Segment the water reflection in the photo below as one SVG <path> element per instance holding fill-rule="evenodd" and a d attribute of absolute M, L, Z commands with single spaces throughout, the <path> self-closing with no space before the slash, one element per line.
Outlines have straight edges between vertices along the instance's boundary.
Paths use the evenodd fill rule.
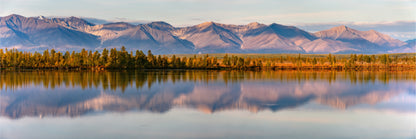
<path fill-rule="evenodd" d="M 293 108 L 310 103 L 315 103 L 339 109 L 345 109 L 362 104 L 374 105 L 386 101 L 405 92 L 414 97 L 416 72 L 395 72 L 391 73 L 381 72 L 313 72 L 283 71 L 284 72 L 264 71 L 259 72 L 251 71 L 183 71 L 177 70 L 161 71 L 83 72 L 38 71 L 24 72 L 0 72 L 0 111 L 2 116 L 6 116 L 14 119 L 26 116 L 68 116 L 75 117 L 91 112 L 121 112 L 138 110 L 159 113 L 164 113 L 175 107 L 183 107 L 195 109 L 205 113 L 239 109 L 246 110 L 256 113 L 265 110 L 277 111 L 282 109 Z M 402 111 L 393 107 L 388 107 L 392 110 Z M 406 110 L 415 111 L 411 108 Z"/>

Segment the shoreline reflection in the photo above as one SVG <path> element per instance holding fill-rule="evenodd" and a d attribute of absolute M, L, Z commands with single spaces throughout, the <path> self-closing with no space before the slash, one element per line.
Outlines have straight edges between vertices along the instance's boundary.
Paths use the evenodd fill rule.
<path fill-rule="evenodd" d="M 313 102 L 342 110 L 361 104 L 375 105 L 381 102 L 386 101 L 405 92 L 411 93 L 416 91 L 415 82 L 416 76 L 415 72 L 310 72 L 286 71 L 282 72 L 268 71 L 192 71 L 170 70 L 166 71 L 159 70 L 155 71 L 133 71 L 111 72 L 70 72 L 48 71 L 18 72 L 0 72 L 0 115 L 15 119 L 27 116 L 35 117 L 40 116 L 64 116 L 77 117 L 93 111 L 122 112 L 134 110 L 147 111 L 158 113 L 164 113 L 175 107 L 183 107 L 195 109 L 205 113 L 212 113 L 222 111 L 240 109 L 250 111 L 254 113 L 265 110 L 278 111 L 284 109 L 295 108 Z"/>

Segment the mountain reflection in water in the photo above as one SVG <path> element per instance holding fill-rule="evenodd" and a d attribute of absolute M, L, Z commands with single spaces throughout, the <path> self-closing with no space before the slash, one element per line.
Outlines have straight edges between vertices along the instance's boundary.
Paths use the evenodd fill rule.
<path fill-rule="evenodd" d="M 89 112 L 121 112 L 137 110 L 158 113 L 164 113 L 175 107 L 182 107 L 200 110 L 201 112 L 208 113 L 237 109 L 246 110 L 256 113 L 265 110 L 277 111 L 282 109 L 293 108 L 312 102 L 333 107 L 339 109 L 344 109 L 361 104 L 368 104 L 373 105 L 404 93 L 414 95 L 416 76 L 415 72 L 334 72 L 330 71 L 326 72 L 274 71 L 193 71 L 171 70 L 166 71 L 160 70 L 154 71 L 148 71 L 89 72 L 35 71 L 25 72 L 0 72 L 0 115 L 15 119 L 27 116 L 69 116 L 73 117 L 80 116 Z M 403 108 L 392 109 L 400 112 Z"/>

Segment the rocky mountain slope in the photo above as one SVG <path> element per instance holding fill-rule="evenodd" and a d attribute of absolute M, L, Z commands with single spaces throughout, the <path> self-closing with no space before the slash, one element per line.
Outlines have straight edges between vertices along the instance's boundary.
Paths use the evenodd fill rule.
<path fill-rule="evenodd" d="M 63 26 L 61 22 L 59 24 L 57 23 L 51 22 L 51 20 L 38 17 L 31 17 L 27 18 L 19 15 L 9 15 L 11 16 L 2 17 L 0 20 L 0 47 L 15 47 L 25 49 L 35 49 L 40 47 L 57 48 L 86 48 L 93 49 L 101 44 L 99 42 L 98 36 L 94 35 L 84 32 L 72 29 L 71 30 L 72 26 Z M 68 24 L 70 23 L 68 18 L 66 22 Z"/>
<path fill-rule="evenodd" d="M 36 17 L 26 17 L 18 15 L 11 15 L 0 18 L 0 48 L 16 48 L 31 51 L 54 48 L 60 50 L 79 50 L 83 48 L 94 50 L 124 46 L 130 50 L 140 49 L 145 51 L 150 50 L 157 54 L 186 53 L 376 53 L 399 52 L 414 52 L 413 42 L 403 42 L 386 35 L 373 30 L 367 31 L 360 31 L 344 26 L 340 26 L 314 33 L 310 33 L 293 26 L 287 26 L 274 23 L 270 25 L 256 23 L 252 23 L 245 25 L 230 25 L 211 22 L 206 22 L 198 25 L 178 28 L 164 22 L 154 22 L 145 24 L 137 25 L 121 22 L 97 25 L 90 23 L 83 19 L 75 17 L 61 18 L 47 18 L 42 16 Z"/>

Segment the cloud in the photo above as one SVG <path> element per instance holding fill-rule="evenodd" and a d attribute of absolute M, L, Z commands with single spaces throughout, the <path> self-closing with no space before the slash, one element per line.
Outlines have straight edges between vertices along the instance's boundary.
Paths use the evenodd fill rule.
<path fill-rule="evenodd" d="M 133 20 L 126 18 L 115 18 L 111 20 L 101 19 L 97 18 L 85 17 L 80 17 L 83 19 L 91 23 L 98 24 L 104 24 L 118 22 L 125 22 L 135 25 L 143 24 L 151 22 L 152 21 L 142 20 Z"/>
<path fill-rule="evenodd" d="M 104 24 L 112 22 L 107 20 L 95 18 L 85 17 L 83 18 L 81 18 L 91 23 L 98 24 Z"/>
<path fill-rule="evenodd" d="M 416 39 L 416 33 L 414 32 L 381 32 L 392 37 L 400 40 L 405 41 L 413 39 Z"/>
<path fill-rule="evenodd" d="M 348 15 L 355 14 L 354 12 L 348 11 L 320 11 L 318 12 L 309 12 L 289 13 L 274 14 L 268 15 L 264 15 L 248 16 L 240 18 L 235 18 L 231 20 L 233 20 L 247 22 L 253 22 L 258 21 L 266 23 L 277 22 L 283 22 L 288 23 L 292 22 L 292 23 L 296 22 L 309 21 L 316 21 L 317 18 L 321 18 L 324 19 L 330 17 L 337 17 L 341 15 Z"/>

